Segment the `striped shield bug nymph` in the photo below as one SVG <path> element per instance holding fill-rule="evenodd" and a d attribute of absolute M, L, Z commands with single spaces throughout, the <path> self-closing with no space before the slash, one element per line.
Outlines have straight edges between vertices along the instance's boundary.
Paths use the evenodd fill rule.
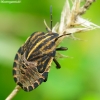
<path fill-rule="evenodd" d="M 58 33 L 54 33 L 51 31 L 48 31 L 47 33 L 41 32 L 34 32 L 27 40 L 19 49 L 15 57 L 13 65 L 13 74 L 14 80 L 18 86 L 19 85 L 24 91 L 30 91 L 38 87 L 42 82 L 46 82 L 48 77 L 48 72 L 49 72 L 52 61 L 56 64 L 56 68 L 60 68 L 60 65 L 55 58 L 56 51 L 59 50 L 66 50 L 68 49 L 64 47 L 56 48 L 55 42 L 61 37 Z M 52 10 L 50 10 L 51 16 L 51 30 L 52 30 Z M 48 27 L 47 29 L 49 30 Z M 66 35 L 68 35 L 67 33 Z"/>

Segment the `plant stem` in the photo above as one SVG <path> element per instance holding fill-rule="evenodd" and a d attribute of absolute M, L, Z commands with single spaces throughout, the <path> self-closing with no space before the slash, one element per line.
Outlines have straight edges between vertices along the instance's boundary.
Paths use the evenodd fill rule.
<path fill-rule="evenodd" d="M 15 88 L 5 100 L 12 100 L 13 97 L 17 94 L 20 89 L 20 86 L 18 84 Z"/>

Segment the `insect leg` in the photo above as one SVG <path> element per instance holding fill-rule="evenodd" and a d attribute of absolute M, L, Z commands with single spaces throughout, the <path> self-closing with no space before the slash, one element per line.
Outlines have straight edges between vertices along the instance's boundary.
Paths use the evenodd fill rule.
<path fill-rule="evenodd" d="M 61 67 L 57 60 L 54 58 L 53 60 L 56 65 L 57 70 L 58 69 L 61 68 Z M 64 51 L 69 49 L 65 47 L 64 47 L 60 47 L 55 49 L 58 51 Z"/>
<path fill-rule="evenodd" d="M 57 60 L 54 58 L 53 60 L 56 65 L 56 68 L 58 69 L 62 68 L 61 67 Z"/>
<path fill-rule="evenodd" d="M 55 49 L 58 51 L 64 51 L 69 49 L 65 47 L 64 47 L 60 47 Z"/>

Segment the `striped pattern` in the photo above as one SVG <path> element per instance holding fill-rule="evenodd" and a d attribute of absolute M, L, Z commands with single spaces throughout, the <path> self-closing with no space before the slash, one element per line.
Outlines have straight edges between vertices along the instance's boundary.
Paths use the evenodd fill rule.
<path fill-rule="evenodd" d="M 55 44 L 55 40 L 58 36 L 58 34 L 56 33 L 46 33 L 40 32 L 36 32 L 34 33 L 30 36 L 22 47 L 20 47 L 15 57 L 15 58 L 13 66 L 13 73 L 14 79 L 17 84 L 22 87 L 22 89 L 26 91 L 30 91 L 34 89 L 40 85 L 41 83 L 46 81 L 48 77 L 48 71 L 49 73 L 51 63 L 54 57 L 56 52 L 55 51 L 56 49 Z"/>

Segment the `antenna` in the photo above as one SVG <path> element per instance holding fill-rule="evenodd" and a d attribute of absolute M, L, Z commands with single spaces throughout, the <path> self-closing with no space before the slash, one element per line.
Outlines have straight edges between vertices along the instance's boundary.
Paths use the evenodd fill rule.
<path fill-rule="evenodd" d="M 54 40 L 56 41 L 60 38 L 67 35 L 71 35 L 71 33 L 69 33 L 61 35 Z"/>
<path fill-rule="evenodd" d="M 52 6 L 50 6 L 50 17 L 51 21 L 50 26 L 52 32 Z"/>

